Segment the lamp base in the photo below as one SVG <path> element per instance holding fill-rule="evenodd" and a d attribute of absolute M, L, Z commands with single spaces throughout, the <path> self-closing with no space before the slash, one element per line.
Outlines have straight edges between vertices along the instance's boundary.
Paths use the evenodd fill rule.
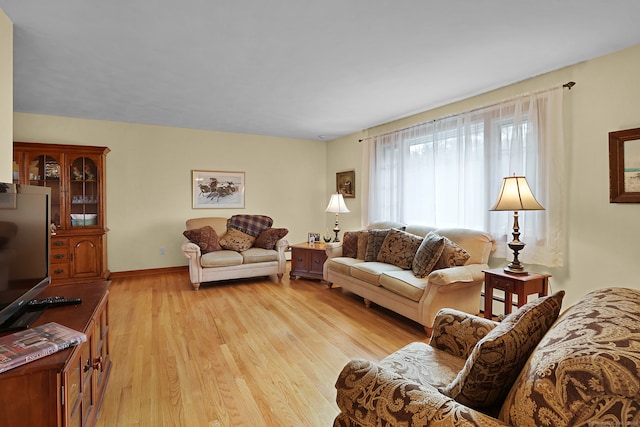
<path fill-rule="evenodd" d="M 503 271 L 506 273 L 514 275 L 529 275 L 529 272 L 525 271 L 524 270 L 521 266 L 518 270 L 518 268 L 513 268 L 509 265 L 505 267 L 504 267 Z"/>

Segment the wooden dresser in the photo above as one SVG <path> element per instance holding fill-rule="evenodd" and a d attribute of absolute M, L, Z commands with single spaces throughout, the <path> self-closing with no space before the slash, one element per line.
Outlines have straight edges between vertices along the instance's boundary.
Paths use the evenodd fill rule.
<path fill-rule="evenodd" d="M 96 421 L 112 364 L 109 353 L 108 281 L 78 285 L 49 286 L 37 298 L 61 295 L 70 298 L 81 297 L 83 302 L 79 305 L 50 308 L 44 311 L 34 326 L 50 322 L 56 322 L 68 327 L 84 332 L 87 336 L 86 342 L 0 374 L 0 424 L 10 426 L 49 426 L 68 427 L 93 426 Z"/>

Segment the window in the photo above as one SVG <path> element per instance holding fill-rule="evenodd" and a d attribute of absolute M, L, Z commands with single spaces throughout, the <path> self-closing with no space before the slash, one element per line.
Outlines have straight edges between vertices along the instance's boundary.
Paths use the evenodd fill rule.
<path fill-rule="evenodd" d="M 464 227 L 489 231 L 500 243 L 510 241 L 514 214 L 503 212 L 488 212 L 497 196 L 503 177 L 515 174 L 526 176 L 534 193 L 546 210 L 520 213 L 522 238 L 527 244 L 527 248 L 522 254 L 522 260 L 554 267 L 562 265 L 562 214 L 562 185 L 557 185 L 563 175 L 562 152 L 562 89 L 559 87 L 542 92 L 523 96 L 492 106 L 422 124 L 366 140 L 366 154 L 369 164 L 369 184 L 367 206 L 368 222 L 385 220 L 432 225 L 439 227 Z M 496 256 L 508 256 L 506 245 L 498 245 Z"/>

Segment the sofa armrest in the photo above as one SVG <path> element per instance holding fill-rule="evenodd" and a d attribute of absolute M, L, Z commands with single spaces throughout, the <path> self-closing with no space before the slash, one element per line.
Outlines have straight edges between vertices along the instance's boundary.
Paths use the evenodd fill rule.
<path fill-rule="evenodd" d="M 498 325 L 498 323 L 488 319 L 453 309 L 447 308 L 439 310 L 434 320 L 430 345 L 453 355 L 466 359 L 474 348 L 477 342 L 485 336 Z"/>
<path fill-rule="evenodd" d="M 185 257 L 191 260 L 192 259 L 197 259 L 199 263 L 199 259 L 201 256 L 201 248 L 196 244 L 189 241 L 182 243 L 182 252 Z"/>
<path fill-rule="evenodd" d="M 484 282 L 484 274 L 483 270 L 487 269 L 489 265 L 483 264 L 470 264 L 468 265 L 452 267 L 432 271 L 428 276 L 429 285 L 446 286 L 458 282 Z"/>
<path fill-rule="evenodd" d="M 330 242 L 325 244 L 325 252 L 327 256 L 328 260 L 329 259 L 342 256 L 342 242 Z"/>
<path fill-rule="evenodd" d="M 360 425 L 364 426 L 399 425 L 416 427 L 421 426 L 450 426 L 463 424 L 467 426 L 507 426 L 498 420 L 469 408 L 442 394 L 431 385 L 413 382 L 373 362 L 364 360 L 352 360 L 343 369 L 336 382 L 337 396 L 336 401 L 341 411 L 333 426 L 345 426 Z"/>

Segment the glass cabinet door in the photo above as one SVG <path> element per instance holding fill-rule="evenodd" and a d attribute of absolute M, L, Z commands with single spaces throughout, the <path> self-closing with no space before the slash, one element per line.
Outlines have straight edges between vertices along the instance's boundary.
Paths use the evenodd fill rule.
<path fill-rule="evenodd" d="M 50 155 L 43 154 L 30 158 L 27 172 L 29 185 L 33 185 L 49 187 L 51 190 L 51 222 L 59 228 L 61 221 L 61 191 L 60 168 L 60 163 L 58 159 Z"/>
<path fill-rule="evenodd" d="M 69 200 L 71 208 L 70 213 L 71 227 L 79 227 L 94 226 L 98 225 L 98 205 L 100 194 L 99 195 L 98 171 L 95 161 L 87 157 L 78 157 L 71 162 L 69 174 L 70 178 L 70 186 Z"/>

